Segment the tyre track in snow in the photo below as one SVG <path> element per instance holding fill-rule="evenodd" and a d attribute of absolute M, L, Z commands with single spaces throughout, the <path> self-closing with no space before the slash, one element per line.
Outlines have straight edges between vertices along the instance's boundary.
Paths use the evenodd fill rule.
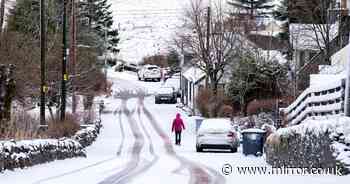
<path fill-rule="evenodd" d="M 115 115 L 118 114 L 118 121 L 120 128 L 122 139 L 121 138 L 121 143 L 119 145 L 117 153 L 117 156 L 120 156 L 124 146 L 125 138 L 125 132 L 122 122 L 122 114 L 121 110 L 117 110 L 119 111 L 116 111 Z"/>
<path fill-rule="evenodd" d="M 67 176 L 81 172 L 94 167 L 101 165 L 105 163 L 113 160 L 117 158 L 116 157 L 112 157 L 86 166 L 84 167 L 69 171 L 61 174 L 46 178 L 40 180 L 33 183 L 34 184 L 39 184 L 44 183 L 48 181 L 53 180 Z M 116 115 L 118 114 L 119 116 L 119 121 L 122 137 L 122 139 L 117 152 L 117 156 L 120 156 L 121 152 L 123 148 L 125 137 L 125 132 L 122 124 L 121 115 L 121 110 L 118 108 L 117 107 L 113 114 Z"/>
<path fill-rule="evenodd" d="M 197 163 L 191 161 L 187 159 L 176 154 L 173 147 L 169 137 L 166 134 L 159 125 L 159 124 L 152 114 L 144 105 L 143 100 L 144 102 L 144 97 L 140 95 L 139 101 L 139 105 L 141 109 L 142 109 L 146 116 L 150 121 L 153 128 L 162 139 L 164 143 L 164 146 L 166 150 L 167 154 L 175 158 L 181 163 L 182 167 L 187 168 L 190 172 L 190 179 L 189 184 L 222 184 L 226 183 L 225 179 L 221 174 L 210 168 Z"/>
<path fill-rule="evenodd" d="M 154 153 L 153 141 L 152 142 L 148 132 L 144 129 L 146 136 L 150 141 L 150 148 L 149 146 L 150 153 L 155 157 L 151 161 L 143 160 L 141 167 L 140 165 L 142 148 L 144 147 L 145 140 L 141 130 L 138 125 L 136 121 L 132 116 L 133 113 L 127 108 L 127 99 L 124 97 L 122 100 L 122 112 L 126 115 L 135 141 L 132 147 L 131 153 L 131 157 L 125 168 L 117 173 L 107 178 L 98 184 L 122 184 L 130 182 L 134 177 L 146 171 L 153 165 L 157 162 L 159 156 Z M 142 122 L 139 123 L 142 124 Z"/>

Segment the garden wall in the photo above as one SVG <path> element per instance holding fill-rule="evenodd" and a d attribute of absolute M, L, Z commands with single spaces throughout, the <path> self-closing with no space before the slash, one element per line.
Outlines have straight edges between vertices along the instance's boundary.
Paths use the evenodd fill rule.
<path fill-rule="evenodd" d="M 31 166 L 56 160 L 62 160 L 68 158 L 84 156 L 85 158 L 86 154 L 84 148 L 92 144 L 92 142 L 96 139 L 101 127 L 99 123 L 95 125 L 87 126 L 83 129 L 77 132 L 72 138 L 50 139 L 23 140 L 21 141 L 0 141 L 0 172 L 4 170 L 12 170 L 16 168 L 23 168 Z"/>

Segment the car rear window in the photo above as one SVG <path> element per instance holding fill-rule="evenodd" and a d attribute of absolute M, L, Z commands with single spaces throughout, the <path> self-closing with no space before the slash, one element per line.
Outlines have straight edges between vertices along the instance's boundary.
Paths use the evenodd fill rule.
<path fill-rule="evenodd" d="M 158 91 L 158 93 L 172 93 L 173 91 L 173 89 L 171 88 L 160 88 Z"/>
<path fill-rule="evenodd" d="M 231 131 L 233 130 L 233 126 L 232 128 L 231 123 L 229 120 L 221 119 L 212 119 L 208 120 L 204 120 L 201 125 L 199 129 L 199 132 L 203 132 L 202 133 L 206 132 L 215 133 L 215 132 L 220 133 Z"/>
<path fill-rule="evenodd" d="M 156 69 L 158 69 L 158 67 L 148 67 L 147 69 L 151 70 Z"/>

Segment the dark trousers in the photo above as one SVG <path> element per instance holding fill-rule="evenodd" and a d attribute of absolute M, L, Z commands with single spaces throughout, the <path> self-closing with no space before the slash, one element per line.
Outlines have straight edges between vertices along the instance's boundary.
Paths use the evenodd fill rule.
<path fill-rule="evenodd" d="M 181 131 L 175 131 L 175 144 L 180 144 L 181 142 Z"/>

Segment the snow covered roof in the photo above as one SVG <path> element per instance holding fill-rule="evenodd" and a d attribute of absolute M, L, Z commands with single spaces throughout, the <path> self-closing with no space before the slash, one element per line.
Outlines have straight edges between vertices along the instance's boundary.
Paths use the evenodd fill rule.
<path fill-rule="evenodd" d="M 193 66 L 189 68 L 183 73 L 183 77 L 184 77 L 190 81 L 196 83 L 202 80 L 205 76 L 205 72 L 198 68 L 198 67 Z"/>

